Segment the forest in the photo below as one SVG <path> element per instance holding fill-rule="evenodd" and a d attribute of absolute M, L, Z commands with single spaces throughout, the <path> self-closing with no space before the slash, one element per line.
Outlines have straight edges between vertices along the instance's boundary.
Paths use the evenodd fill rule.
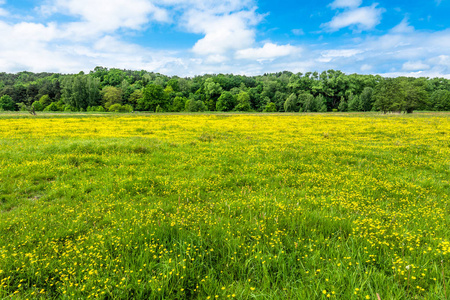
<path fill-rule="evenodd" d="M 234 111 L 277 112 L 322 112 L 371 111 L 411 113 L 415 110 L 426 111 L 450 111 L 450 80 L 443 78 L 413 78 L 407 77 L 387 78 L 377 75 L 346 74 L 340 71 L 330 70 L 321 72 L 294 73 L 287 71 L 256 76 L 247 76 L 227 74 L 206 75 L 189 78 L 172 77 L 146 71 L 123 70 L 114 68 L 97 67 L 88 73 L 70 74 L 20 72 L 15 74 L 0 73 L 0 111 L 26 110 L 35 112 L 44 111 L 92 111 L 129 112 L 136 111 L 171 112 Z"/>

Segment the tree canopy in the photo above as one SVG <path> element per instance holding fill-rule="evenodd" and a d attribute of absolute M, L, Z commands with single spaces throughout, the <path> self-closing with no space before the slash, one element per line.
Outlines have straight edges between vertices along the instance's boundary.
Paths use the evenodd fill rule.
<path fill-rule="evenodd" d="M 431 111 L 450 110 L 450 81 L 443 78 L 410 78 L 406 77 L 390 78 L 372 75 L 345 74 L 337 69 L 320 72 L 294 73 L 288 71 L 252 76 L 225 74 L 202 75 L 191 78 L 170 77 L 157 73 L 97 67 L 88 74 L 81 73 L 73 75 L 67 74 L 22 72 L 15 74 L 0 73 L 0 110 L 18 110 L 21 103 L 37 110 L 47 110 L 92 111 L 107 110 L 115 104 L 114 110 L 125 111 L 131 110 L 156 111 L 242 111 L 314 112 L 321 111 L 353 111 L 412 112 L 416 110 L 427 110 Z"/>

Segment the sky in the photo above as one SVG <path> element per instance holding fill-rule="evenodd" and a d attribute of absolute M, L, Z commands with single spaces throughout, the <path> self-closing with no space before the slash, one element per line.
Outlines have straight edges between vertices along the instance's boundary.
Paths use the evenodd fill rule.
<path fill-rule="evenodd" d="M 285 71 L 298 72 L 340 70 L 346 73 L 379 74 L 383 76 L 450 77 L 450 0 L 417 0 L 413 1 L 385 0 L 374 1 L 360 0 L 289 0 L 279 1 L 257 0 L 68 0 L 0 0 L 0 72 L 18 72 L 23 71 L 73 73 L 92 70 L 97 66 L 157 72 L 167 75 L 189 76 L 224 73 L 251 75 Z"/>

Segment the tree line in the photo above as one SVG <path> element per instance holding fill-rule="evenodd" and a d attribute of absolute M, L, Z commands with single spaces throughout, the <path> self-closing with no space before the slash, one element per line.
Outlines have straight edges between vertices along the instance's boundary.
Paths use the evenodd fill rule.
<path fill-rule="evenodd" d="M 20 72 L 15 74 L 0 73 L 0 110 L 9 111 L 21 110 L 44 111 L 99 111 L 124 112 L 141 111 L 164 112 L 238 111 L 279 112 L 373 111 L 410 113 L 416 110 L 439 111 L 450 111 L 450 80 L 442 78 L 411 78 L 407 77 L 387 78 L 377 75 L 345 74 L 341 71 L 331 70 L 321 72 L 294 73 L 287 71 L 256 76 L 247 76 L 227 74 L 204 75 L 191 78 L 172 77 L 153 72 L 112 69 L 97 67 L 88 73 L 69 74 Z"/>

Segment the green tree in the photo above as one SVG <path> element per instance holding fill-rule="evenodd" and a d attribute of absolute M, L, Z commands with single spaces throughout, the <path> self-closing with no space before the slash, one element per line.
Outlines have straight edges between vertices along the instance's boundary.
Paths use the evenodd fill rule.
<path fill-rule="evenodd" d="M 298 96 L 299 113 L 300 112 L 306 112 L 308 108 L 314 100 L 314 96 L 310 93 L 305 91 L 302 91 Z"/>
<path fill-rule="evenodd" d="M 40 104 L 44 107 L 48 106 L 51 102 L 52 102 L 50 97 L 47 94 L 42 96 L 41 97 L 39 100 Z"/>
<path fill-rule="evenodd" d="M 292 93 L 286 100 L 284 104 L 284 108 L 285 112 L 297 112 L 299 109 L 297 99 L 297 97 L 295 93 Z"/>
<path fill-rule="evenodd" d="M 200 100 L 198 100 L 196 104 L 197 104 L 197 111 L 199 112 L 203 112 L 207 110 L 207 108 L 204 102 Z"/>
<path fill-rule="evenodd" d="M 323 95 L 319 94 L 315 99 L 316 105 L 315 105 L 318 112 L 327 112 L 327 104 L 326 99 Z"/>
<path fill-rule="evenodd" d="M 144 89 L 143 94 L 143 98 L 139 99 L 137 109 L 144 111 L 155 111 L 158 106 L 163 110 L 166 106 L 166 95 L 162 86 L 155 84 L 148 84 Z"/>
<path fill-rule="evenodd" d="M 45 106 L 39 101 L 35 101 L 34 103 L 33 101 L 32 107 L 35 111 L 39 112 L 44 110 Z"/>
<path fill-rule="evenodd" d="M 390 111 L 399 110 L 401 109 L 401 102 L 403 101 L 404 97 L 403 91 L 397 79 L 389 78 L 385 78 L 384 80 L 380 81 L 377 85 L 374 90 L 373 96 L 375 100 L 374 105 L 375 110 L 382 111 L 385 113 Z"/>
<path fill-rule="evenodd" d="M 374 91 L 374 95 L 375 101 L 374 106 L 376 110 L 380 110 L 384 112 L 393 111 L 411 113 L 417 109 L 426 107 L 428 100 L 428 94 L 426 90 L 426 83 L 421 79 L 417 79 L 401 77 L 399 78 L 387 78 L 379 82 Z"/>
<path fill-rule="evenodd" d="M 0 110 L 7 111 L 14 111 L 16 110 L 16 106 L 12 98 L 8 95 L 3 95 L 0 99 Z"/>
<path fill-rule="evenodd" d="M 342 95 L 338 108 L 338 110 L 342 112 L 346 112 L 348 109 L 348 104 L 344 97 Z"/>
<path fill-rule="evenodd" d="M 264 112 L 277 112 L 277 109 L 275 103 L 271 102 L 268 102 L 263 111 Z"/>
<path fill-rule="evenodd" d="M 236 104 L 235 98 L 233 96 L 230 92 L 224 92 L 218 99 L 216 105 L 216 110 L 219 111 L 229 111 L 233 110 Z"/>
<path fill-rule="evenodd" d="M 316 103 L 317 103 L 314 96 L 311 95 L 311 97 L 305 97 L 302 102 L 303 103 L 302 107 L 302 111 L 305 112 L 313 112 L 317 111 Z"/>
<path fill-rule="evenodd" d="M 348 104 L 348 110 L 354 112 L 362 110 L 360 108 L 361 106 L 360 99 L 357 95 L 353 95 L 353 93 L 349 99 Z"/>
<path fill-rule="evenodd" d="M 204 92 L 206 96 L 206 102 L 208 103 L 208 107 L 211 111 L 212 110 L 216 109 L 217 105 L 218 98 L 222 95 L 223 90 L 219 83 L 215 83 L 213 79 L 211 78 L 207 78 L 204 84 Z"/>
<path fill-rule="evenodd" d="M 132 94 L 130 96 L 128 100 L 132 105 L 136 107 L 137 104 L 139 99 L 143 98 L 143 91 L 139 89 L 138 90 L 134 90 Z"/>
<path fill-rule="evenodd" d="M 167 86 L 170 86 L 174 92 L 179 92 L 180 90 L 179 78 L 172 78 L 167 82 Z"/>
<path fill-rule="evenodd" d="M 180 112 L 184 110 L 185 110 L 186 104 L 186 103 L 188 100 L 187 98 L 178 96 L 176 97 L 175 97 L 172 103 L 171 111 L 176 112 Z"/>
<path fill-rule="evenodd" d="M 446 90 L 437 90 L 432 93 L 431 98 L 430 105 L 433 110 L 444 111 L 450 111 L 450 91 Z"/>
<path fill-rule="evenodd" d="M 17 103 L 22 102 L 26 104 L 27 105 L 28 105 L 32 104 L 28 102 L 27 91 L 26 87 L 22 84 L 20 83 L 13 85 L 13 93 L 11 96 L 14 102 Z"/>
<path fill-rule="evenodd" d="M 99 104 L 100 94 L 100 80 L 89 75 L 77 74 L 79 75 L 69 76 L 64 79 L 62 83 L 63 91 L 63 95 L 64 103 L 74 107 L 78 110 L 85 110 L 89 106 L 95 106 Z"/>
<path fill-rule="evenodd" d="M 241 91 L 237 96 L 237 105 L 235 108 L 236 111 L 250 111 L 251 107 L 250 99 L 250 95 L 246 92 L 245 91 Z"/>
<path fill-rule="evenodd" d="M 125 77 L 125 74 L 123 70 L 112 68 L 114 69 L 110 69 L 106 75 L 104 76 L 104 80 L 103 84 L 106 85 L 108 85 L 116 87 L 120 86 Z"/>
<path fill-rule="evenodd" d="M 112 86 L 107 86 L 105 87 L 104 87 L 101 93 L 103 101 L 105 108 L 109 109 L 112 105 L 117 104 L 121 105 L 122 103 L 122 90 L 119 88 Z"/>
<path fill-rule="evenodd" d="M 365 87 L 362 92 L 360 96 L 360 107 L 362 111 L 371 111 L 373 106 L 373 88 L 369 87 Z"/>
<path fill-rule="evenodd" d="M 400 86 L 401 86 L 404 97 L 401 102 L 401 111 L 408 113 L 412 113 L 414 110 L 426 107 L 428 100 L 429 96 L 426 90 L 425 82 L 419 79 L 415 80 L 411 80 L 407 78 L 400 78 L 401 82 Z"/>

